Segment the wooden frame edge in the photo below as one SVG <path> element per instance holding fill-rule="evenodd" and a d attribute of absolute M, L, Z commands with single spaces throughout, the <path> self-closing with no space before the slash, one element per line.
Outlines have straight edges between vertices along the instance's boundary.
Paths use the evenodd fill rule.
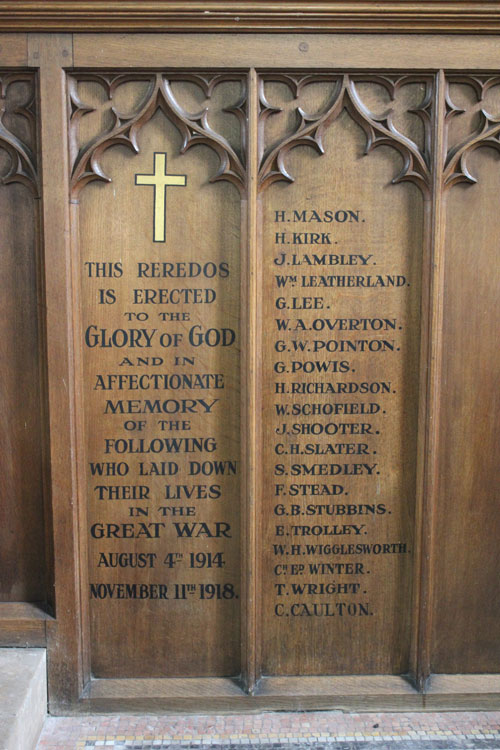
<path fill-rule="evenodd" d="M 53 524 L 51 534 L 55 551 L 54 570 L 55 617 L 46 623 L 49 700 L 54 700 L 60 705 L 69 705 L 80 698 L 86 681 L 83 656 L 78 533 L 79 489 L 75 458 L 78 454 L 78 424 L 73 333 L 74 315 L 71 246 L 69 228 L 69 217 L 66 112 L 67 103 L 64 65 L 72 66 L 72 36 L 68 34 L 29 34 L 28 39 L 29 66 L 38 68 L 42 164 L 42 181 L 41 221 L 43 229 L 44 284 L 45 288 L 45 321 L 47 336 L 47 365 L 51 469 L 50 474 L 50 489 Z"/>
<path fill-rule="evenodd" d="M 383 33 L 393 31 L 412 33 L 425 31 L 433 33 L 500 33 L 500 2 L 453 0 L 427 0 L 418 3 L 395 0 L 366 0 L 353 6 L 350 2 L 335 0 L 317 0 L 306 5 L 298 2 L 255 2 L 251 0 L 225 0 L 202 2 L 198 0 L 173 1 L 159 0 L 136 1 L 108 0 L 76 0 L 70 3 L 65 0 L 0 0 L 0 30 L 9 31 L 133 31 L 137 32 L 160 31 L 280 31 L 297 32 L 354 31 Z"/>

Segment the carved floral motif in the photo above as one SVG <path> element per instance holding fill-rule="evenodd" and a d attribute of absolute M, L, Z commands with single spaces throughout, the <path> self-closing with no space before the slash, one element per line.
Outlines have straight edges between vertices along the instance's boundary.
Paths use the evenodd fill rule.
<path fill-rule="evenodd" d="M 33 73 L 16 71 L 4 72 L 0 71 L 0 149 L 7 153 L 10 161 L 6 173 L 1 176 L 0 180 L 3 184 L 22 183 L 35 195 L 39 195 L 37 159 L 35 148 L 36 140 L 36 102 L 35 79 Z M 26 93 L 21 97 L 15 92 L 16 84 L 25 84 Z"/>
<path fill-rule="evenodd" d="M 194 83 L 202 90 L 207 100 L 211 98 L 215 88 L 224 81 L 244 81 L 244 76 L 237 74 L 206 75 L 196 74 L 178 74 L 167 76 L 161 73 L 127 74 L 107 74 L 75 74 L 69 78 L 69 86 L 71 113 L 70 118 L 70 145 L 73 168 L 72 173 L 72 192 L 75 197 L 83 186 L 94 180 L 110 182 L 111 178 L 102 169 L 101 158 L 105 151 L 113 145 L 125 145 L 136 153 L 139 153 L 138 135 L 142 128 L 159 109 L 176 126 L 183 138 L 181 153 L 198 144 L 208 145 L 219 157 L 219 169 L 210 181 L 228 180 L 242 191 L 245 184 L 246 90 L 238 103 L 222 111 L 235 115 L 239 119 L 242 136 L 241 149 L 230 144 L 228 140 L 210 127 L 207 106 L 195 113 L 187 112 L 179 103 L 172 88 L 172 82 L 179 81 Z M 94 137 L 79 149 L 77 144 L 78 126 L 82 117 L 95 110 L 80 99 L 77 85 L 82 81 L 93 81 L 104 89 L 109 102 L 113 102 L 114 95 L 119 87 L 133 81 L 147 83 L 145 95 L 132 113 L 121 114 L 113 103 L 110 109 L 113 119 L 111 126 Z"/>

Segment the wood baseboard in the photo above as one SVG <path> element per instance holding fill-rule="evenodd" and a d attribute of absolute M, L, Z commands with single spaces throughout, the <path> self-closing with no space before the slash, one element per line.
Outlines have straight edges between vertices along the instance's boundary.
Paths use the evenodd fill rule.
<path fill-rule="evenodd" d="M 52 713 L 81 714 L 113 712 L 178 713 L 207 713 L 276 711 L 280 710 L 297 711 L 332 710 L 369 712 L 376 711 L 494 710 L 500 709 L 500 675 L 433 675 L 425 693 L 418 693 L 404 677 L 386 675 L 371 676 L 309 677 L 265 677 L 258 684 L 254 695 L 247 695 L 235 680 L 220 678 L 124 679 L 94 679 L 89 683 L 81 700 L 75 705 L 51 706 Z"/>

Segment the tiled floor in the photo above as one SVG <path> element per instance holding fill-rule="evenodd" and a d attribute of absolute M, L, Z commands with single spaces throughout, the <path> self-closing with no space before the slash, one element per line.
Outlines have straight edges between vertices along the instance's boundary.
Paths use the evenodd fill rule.
<path fill-rule="evenodd" d="M 73 718 L 48 718 L 36 750 L 97 750 L 111 748 L 118 750 L 140 749 L 145 750 L 169 750 L 210 747 L 214 750 L 239 749 L 261 746 L 262 750 L 276 748 L 291 750 L 312 746 L 316 750 L 361 750 L 390 748 L 394 750 L 464 750 L 468 748 L 484 748 L 500 750 L 500 711 L 488 712 L 403 713 L 355 713 L 329 712 L 292 713 L 267 713 L 248 715 L 170 716 L 146 716 L 104 715 Z"/>

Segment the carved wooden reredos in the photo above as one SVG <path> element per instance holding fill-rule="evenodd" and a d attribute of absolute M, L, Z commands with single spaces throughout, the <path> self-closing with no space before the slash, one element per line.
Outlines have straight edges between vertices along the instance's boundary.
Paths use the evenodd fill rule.
<path fill-rule="evenodd" d="M 52 711 L 364 709 L 492 707 L 499 694 L 498 601 L 492 595 L 498 579 L 500 518 L 493 490 L 498 429 L 495 263 L 498 257 L 500 161 L 500 3 L 364 2 L 355 13 L 336 0 L 309 3 L 271 2 L 207 2 L 7 2 L 0 0 L 0 252 L 2 259 L 0 358 L 8 365 L 0 396 L 6 427 L 0 438 L 0 476 L 6 477 L 7 512 L 0 526 L 0 564 L 10 573 L 0 585 L 0 645 L 47 646 Z"/>

